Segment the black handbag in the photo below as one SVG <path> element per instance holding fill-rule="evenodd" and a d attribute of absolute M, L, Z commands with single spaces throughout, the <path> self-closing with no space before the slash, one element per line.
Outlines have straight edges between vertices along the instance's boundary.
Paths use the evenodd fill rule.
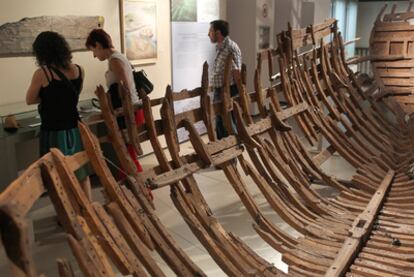
<path fill-rule="evenodd" d="M 144 70 L 137 71 L 133 70 L 133 74 L 135 85 L 138 93 L 141 89 L 142 90 L 148 95 L 149 94 L 153 91 L 153 84 L 148 79 L 146 74 Z"/>
<path fill-rule="evenodd" d="M 118 85 L 118 83 L 114 83 L 109 87 L 108 92 L 109 93 L 112 105 L 113 108 L 116 109 L 120 107 L 122 107 L 122 103 L 121 98 L 119 94 Z"/>
<path fill-rule="evenodd" d="M 119 89 L 118 83 L 114 83 L 109 87 L 108 92 L 110 96 L 112 107 L 115 109 L 122 107 L 122 103 L 121 96 L 120 98 L 118 87 Z M 120 129 L 125 129 L 126 127 L 124 116 L 119 116 L 115 119 L 117 119 L 117 122 Z"/>

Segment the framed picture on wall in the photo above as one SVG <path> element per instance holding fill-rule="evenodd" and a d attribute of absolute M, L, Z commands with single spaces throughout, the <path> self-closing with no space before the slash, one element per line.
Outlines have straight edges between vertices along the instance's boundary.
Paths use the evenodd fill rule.
<path fill-rule="evenodd" d="M 185 21 L 189 22 L 193 22 L 197 21 L 197 0 L 171 0 L 171 21 L 176 22 L 181 22 Z"/>
<path fill-rule="evenodd" d="M 134 65 L 150 63 L 156 63 L 158 55 L 157 38 L 157 9 L 156 0 L 120 0 L 120 16 L 121 38 L 121 47 L 122 51 L 131 62 Z"/>

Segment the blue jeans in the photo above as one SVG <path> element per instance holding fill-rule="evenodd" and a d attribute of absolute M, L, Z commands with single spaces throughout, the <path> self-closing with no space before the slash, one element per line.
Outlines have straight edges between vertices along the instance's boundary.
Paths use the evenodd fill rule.
<path fill-rule="evenodd" d="M 221 115 L 216 115 L 215 123 L 216 125 L 216 133 L 217 139 L 221 139 L 228 136 L 228 132 L 225 126 L 222 118 Z M 214 103 L 221 101 L 220 94 L 222 92 L 222 88 L 215 88 L 214 91 L 214 95 L 213 99 Z M 231 97 L 234 97 L 239 95 L 238 90 L 236 85 L 231 85 L 230 88 L 230 93 Z M 233 112 L 231 112 L 231 121 L 233 132 L 233 133 L 237 134 L 237 129 Z"/>

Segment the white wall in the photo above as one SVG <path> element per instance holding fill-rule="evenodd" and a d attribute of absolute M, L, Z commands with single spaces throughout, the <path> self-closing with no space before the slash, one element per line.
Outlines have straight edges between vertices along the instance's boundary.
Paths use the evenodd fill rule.
<path fill-rule="evenodd" d="M 221 19 L 226 20 L 227 18 L 227 1 L 229 0 L 219 0 L 220 18 Z"/>
<path fill-rule="evenodd" d="M 317 24 L 322 22 L 326 19 L 330 17 L 331 13 L 331 0 L 275 0 L 275 30 L 276 34 L 284 30 L 287 30 L 288 22 L 295 28 L 301 27 L 305 27 L 311 23 Z M 307 14 L 309 11 L 305 9 L 313 3 L 314 7 L 311 15 Z"/>
<path fill-rule="evenodd" d="M 316 0 L 315 3 L 315 8 L 314 23 L 318 23 L 322 22 L 326 19 L 331 17 L 331 0 Z"/>
<path fill-rule="evenodd" d="M 227 0 L 227 17 L 230 27 L 230 36 L 239 46 L 242 53 L 242 62 L 247 66 L 247 87 L 248 91 L 253 91 L 253 84 L 254 70 L 256 66 L 256 16 L 256 1 L 250 0 Z"/>
<path fill-rule="evenodd" d="M 361 39 L 356 43 L 356 47 L 369 47 L 369 39 L 373 25 L 377 16 L 384 5 L 388 3 L 388 7 L 386 13 L 389 13 L 393 4 L 397 4 L 397 11 L 402 11 L 406 10 L 408 5 L 408 1 L 375 1 L 371 2 L 359 2 L 358 5 L 357 28 L 356 36 Z"/>
<path fill-rule="evenodd" d="M 116 48 L 120 50 L 119 4 L 119 0 L 89 0 L 85 1 L 77 0 L 61 0 L 57 1 L 49 0 L 38 0 L 34 1 L 20 0 L 2 0 L 0 3 L 0 25 L 9 22 L 17 21 L 25 17 L 29 17 L 47 15 L 101 15 L 105 17 L 104 29 L 110 33 L 113 39 Z M 12 57 L 10 58 L 0 58 L 0 105 L 25 101 L 25 94 L 30 82 L 33 73 L 36 68 L 34 57 Z M 171 83 L 170 24 L 170 1 L 162 0 L 158 0 L 158 51 L 159 57 L 156 63 L 143 66 L 154 84 L 155 89 L 151 97 L 159 97 L 163 95 L 165 90 L 166 85 Z M 107 66 L 106 62 L 100 62 L 92 56 L 91 52 L 75 52 L 73 61 L 83 66 L 86 73 L 85 81 L 81 99 L 92 98 L 96 85 L 101 84 L 105 84 L 104 76 Z"/>
<path fill-rule="evenodd" d="M 275 23 L 274 21 L 275 27 L 275 34 L 277 34 L 284 30 L 287 30 L 288 22 L 294 27 L 296 27 L 300 25 L 300 19 L 298 15 L 297 16 L 296 7 L 297 7 L 300 0 L 275 0 Z"/>

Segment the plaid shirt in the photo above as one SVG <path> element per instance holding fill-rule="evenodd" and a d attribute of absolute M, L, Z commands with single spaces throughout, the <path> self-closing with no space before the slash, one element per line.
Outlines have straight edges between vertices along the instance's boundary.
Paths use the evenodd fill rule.
<path fill-rule="evenodd" d="M 241 70 L 242 61 L 241 52 L 239 46 L 232 40 L 227 36 L 224 40 L 222 44 L 216 46 L 216 57 L 214 63 L 210 82 L 210 86 L 214 88 L 220 88 L 223 86 L 224 72 L 226 60 L 229 54 L 232 54 L 233 56 L 232 70 Z M 230 84 L 234 84 L 233 76 L 231 78 Z"/>

